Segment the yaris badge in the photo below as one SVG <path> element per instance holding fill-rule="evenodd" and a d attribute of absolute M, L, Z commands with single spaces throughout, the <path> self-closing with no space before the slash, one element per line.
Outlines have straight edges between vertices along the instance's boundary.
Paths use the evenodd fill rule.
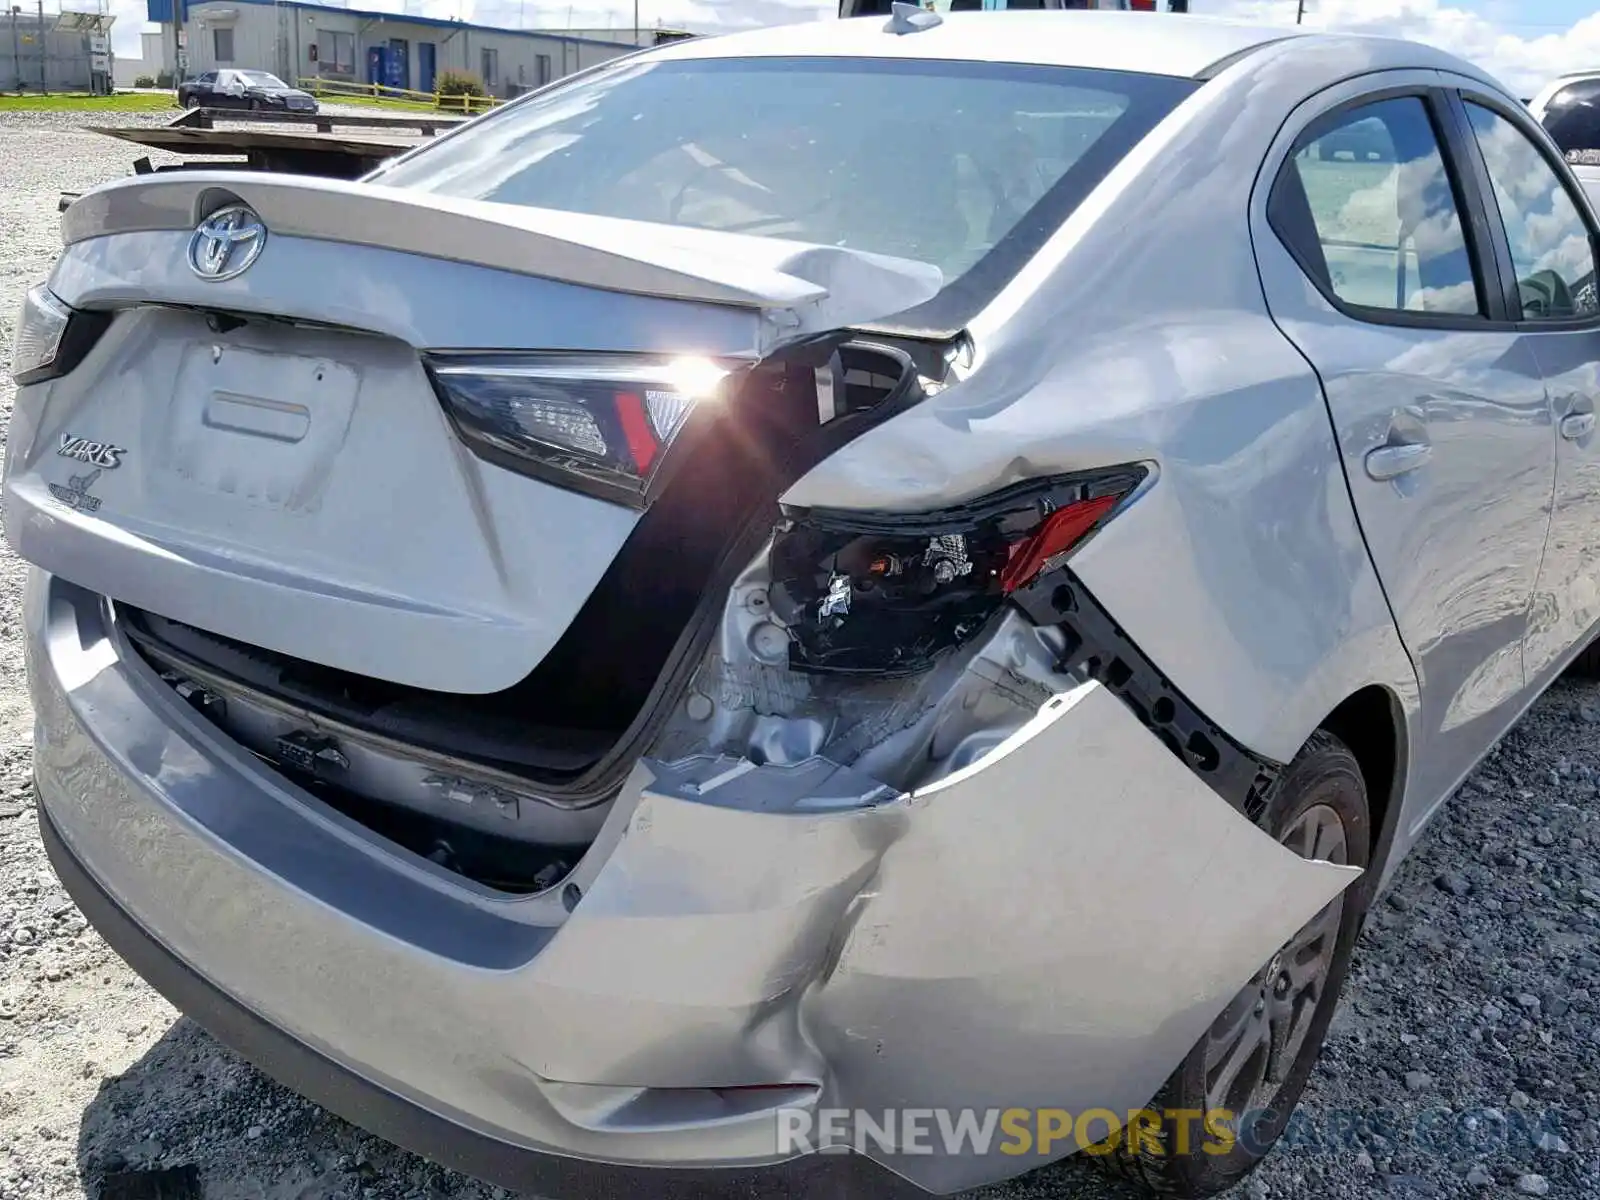
<path fill-rule="evenodd" d="M 187 257 L 189 265 L 196 275 L 209 281 L 222 281 L 238 277 L 251 266 L 262 253 L 268 232 L 255 212 L 246 205 L 237 204 L 220 208 L 202 220 L 193 233 L 189 242 Z"/>
<path fill-rule="evenodd" d="M 120 466 L 126 450 L 109 442 L 99 441 L 64 433 L 60 437 L 57 455 L 103 469 L 115 469 Z"/>

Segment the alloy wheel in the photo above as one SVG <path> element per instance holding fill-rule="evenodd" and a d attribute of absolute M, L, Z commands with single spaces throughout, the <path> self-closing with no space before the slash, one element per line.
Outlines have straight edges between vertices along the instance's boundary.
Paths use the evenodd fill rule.
<path fill-rule="evenodd" d="M 1344 913 L 1345 898 L 1343 892 L 1296 933 L 1253 977 L 1215 1020 L 1208 1034 L 1205 1062 L 1208 1108 L 1228 1110 L 1236 1120 L 1244 1113 L 1268 1108 L 1304 1049 L 1309 1028 L 1327 986 Z M 1316 804 L 1300 815 L 1279 838 L 1280 843 L 1303 857 L 1344 865 L 1348 859 L 1344 826 L 1336 810 L 1325 804 Z"/>

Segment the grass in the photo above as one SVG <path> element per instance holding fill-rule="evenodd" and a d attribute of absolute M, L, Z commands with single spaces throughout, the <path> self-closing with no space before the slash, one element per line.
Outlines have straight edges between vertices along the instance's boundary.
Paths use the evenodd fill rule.
<path fill-rule="evenodd" d="M 422 102 L 362 95 L 325 92 L 318 97 L 320 104 L 354 105 L 388 111 L 409 112 L 419 112 L 433 114 L 444 113 L 448 115 L 454 110 L 437 109 L 434 105 Z"/>
<path fill-rule="evenodd" d="M 42 112 L 72 111 L 93 112 L 135 112 L 173 110 L 176 104 L 170 94 L 129 93 L 100 95 L 65 93 L 40 94 L 36 93 L 18 94 L 0 94 L 0 113 L 37 111 Z"/>

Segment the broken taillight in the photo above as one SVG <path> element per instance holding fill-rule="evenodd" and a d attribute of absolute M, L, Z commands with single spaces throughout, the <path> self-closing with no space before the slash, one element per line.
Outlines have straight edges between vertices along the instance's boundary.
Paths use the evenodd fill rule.
<path fill-rule="evenodd" d="M 1036 531 L 1024 540 L 1011 545 L 1008 560 L 1000 575 L 1001 590 L 1008 595 L 1030 582 L 1055 560 L 1065 555 L 1078 545 L 1098 523 L 1123 497 L 1118 494 L 1108 494 L 1073 502 L 1045 517 Z"/>
<path fill-rule="evenodd" d="M 644 508 L 654 494 L 667 452 L 688 428 L 697 409 L 721 398 L 732 369 L 698 357 L 546 354 L 430 355 L 425 362 L 446 412 L 461 439 L 481 457 L 505 467 L 633 507 Z"/>
<path fill-rule="evenodd" d="M 1148 473 L 1138 464 L 1015 487 L 955 509 L 914 515 L 849 513 L 814 509 L 794 516 L 775 536 L 770 558 L 772 611 L 790 630 L 790 666 L 815 672 L 907 674 L 927 669 L 937 657 L 973 638 L 1013 592 L 1064 561 L 1110 519 Z"/>

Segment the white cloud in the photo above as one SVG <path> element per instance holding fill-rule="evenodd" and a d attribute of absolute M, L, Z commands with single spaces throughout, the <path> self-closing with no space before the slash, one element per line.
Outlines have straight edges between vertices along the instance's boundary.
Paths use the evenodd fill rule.
<path fill-rule="evenodd" d="M 1436 45 L 1484 67 L 1525 97 L 1555 74 L 1600 64 L 1600 13 L 1580 19 L 1567 31 L 1555 30 L 1537 37 L 1522 37 L 1485 16 L 1436 0 L 1308 0 L 1307 26 L 1411 38 Z M 574 28 L 631 27 L 635 15 L 632 0 L 572 0 L 572 4 L 511 0 L 344 0 L 344 6 L 397 11 L 511 27 Z M 710 32 L 819 19 L 837 11 L 833 3 L 813 0 L 639 0 L 639 19 L 647 28 L 660 25 Z M 1195 12 L 1276 24 L 1294 22 L 1294 0 L 1191 0 Z M 117 19 L 114 41 L 119 55 L 137 56 L 145 11 L 144 0 L 110 0 Z"/>
<path fill-rule="evenodd" d="M 1305 24 L 1311 27 L 1406 38 L 1435 45 L 1474 63 L 1493 74 L 1524 98 L 1530 97 L 1543 83 L 1563 72 L 1593 67 L 1600 59 L 1600 12 L 1577 21 L 1568 31 L 1554 30 L 1537 37 L 1522 37 L 1485 16 L 1435 0 L 1309 0 Z M 1198 12 L 1274 24 L 1293 23 L 1296 5 L 1290 0 L 1195 0 L 1191 7 Z"/>
<path fill-rule="evenodd" d="M 837 11 L 832 5 L 796 0 L 640 0 L 639 21 L 645 27 L 661 26 L 702 31 L 720 31 L 813 20 Z M 517 0 L 463 0 L 476 22 L 510 27 L 579 28 L 631 28 L 635 11 L 629 0 L 574 0 L 573 4 L 549 3 L 522 3 Z M 440 15 L 434 8 L 448 9 L 443 15 L 455 15 L 456 0 L 412 0 L 413 5 L 428 15 Z M 353 0 L 353 6 L 360 6 L 360 0 Z"/>

